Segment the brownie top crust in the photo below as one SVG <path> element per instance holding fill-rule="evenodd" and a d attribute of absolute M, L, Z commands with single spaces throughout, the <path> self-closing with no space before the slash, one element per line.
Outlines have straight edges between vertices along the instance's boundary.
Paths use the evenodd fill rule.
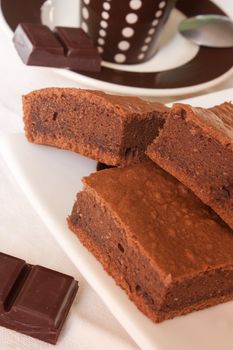
<path fill-rule="evenodd" d="M 224 103 L 208 109 L 197 107 L 191 107 L 190 105 L 175 103 L 171 110 L 171 116 L 179 115 L 186 119 L 186 121 L 189 121 L 204 129 L 207 134 L 216 139 L 222 144 L 232 148 L 233 150 L 233 104 L 229 102 Z"/>
<path fill-rule="evenodd" d="M 140 252 L 149 258 L 151 263 L 159 273 L 164 284 L 168 284 L 172 281 L 179 281 L 205 271 L 233 265 L 233 232 L 207 207 L 189 190 L 173 177 L 151 162 L 140 163 L 122 169 L 118 168 L 106 169 L 83 178 L 84 190 L 95 196 L 98 202 L 110 210 L 111 214 L 115 219 L 125 230 L 128 243 L 136 245 Z"/>
<path fill-rule="evenodd" d="M 44 88 L 46 89 L 37 90 L 30 93 L 24 96 L 24 101 L 31 97 L 36 95 L 47 98 L 49 98 L 53 95 L 56 95 L 56 97 L 69 94 L 71 96 L 79 98 L 79 94 L 81 93 L 83 98 L 86 94 L 86 98 L 90 101 L 96 102 L 100 101 L 100 104 L 105 104 L 106 107 L 110 109 L 116 109 L 117 114 L 123 119 L 127 118 L 130 115 L 137 114 L 137 118 L 141 118 L 143 119 L 148 117 L 148 113 L 156 111 L 162 114 L 166 114 L 169 110 L 169 108 L 162 104 L 158 102 L 153 102 L 144 100 L 140 98 L 132 96 L 125 96 L 113 95 L 105 93 L 101 91 L 91 90 L 86 90 L 75 88 Z"/>

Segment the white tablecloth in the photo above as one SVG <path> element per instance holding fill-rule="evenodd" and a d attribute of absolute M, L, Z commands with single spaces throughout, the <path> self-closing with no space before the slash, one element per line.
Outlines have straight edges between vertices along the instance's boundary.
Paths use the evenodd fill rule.
<path fill-rule="evenodd" d="M 88 285 L 50 234 L 38 216 L 33 210 L 19 187 L 13 176 L 6 167 L 0 156 L 0 241 L 1 251 L 24 259 L 33 264 L 41 264 L 75 276 L 80 282 L 80 289 L 74 305 L 68 318 L 56 348 L 60 350 L 82 350 L 86 349 L 105 350 L 134 350 L 138 348 L 106 308 L 100 299 Z M 50 86 L 77 87 L 77 83 L 66 79 L 48 69 L 27 67 L 22 64 L 15 51 L 11 42 L 2 29 L 0 24 L 0 135 L 23 131 L 21 104 L 21 96 L 31 90 Z M 0 328 L 0 350 L 41 350 L 53 349 L 53 347 L 47 344 L 2 328 Z M 233 76 L 222 84 L 211 89 L 213 91 L 233 86 Z M 216 0 L 219 5 L 223 4 L 233 15 L 233 5 L 232 0 Z"/>

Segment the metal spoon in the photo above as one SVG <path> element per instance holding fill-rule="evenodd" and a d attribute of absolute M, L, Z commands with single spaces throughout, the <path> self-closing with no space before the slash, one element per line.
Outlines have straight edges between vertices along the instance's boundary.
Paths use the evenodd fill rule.
<path fill-rule="evenodd" d="M 233 22 L 229 18 L 225 16 L 215 15 L 201 15 L 186 19 L 179 24 L 179 30 L 182 35 L 188 39 L 201 46 L 214 47 L 222 48 L 233 47 Z"/>

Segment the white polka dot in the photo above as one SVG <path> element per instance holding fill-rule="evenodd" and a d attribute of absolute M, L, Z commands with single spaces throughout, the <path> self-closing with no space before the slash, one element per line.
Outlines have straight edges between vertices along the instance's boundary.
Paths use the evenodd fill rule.
<path fill-rule="evenodd" d="M 129 27 L 125 27 L 122 31 L 122 35 L 127 38 L 129 38 L 133 36 L 134 35 L 134 31 L 133 29 Z"/>
<path fill-rule="evenodd" d="M 144 45 L 141 49 L 142 52 L 144 52 L 148 50 L 148 45 Z"/>
<path fill-rule="evenodd" d="M 130 4 L 131 9 L 136 10 L 138 10 L 142 5 L 142 1 L 140 0 L 131 0 L 129 6 Z"/>
<path fill-rule="evenodd" d="M 118 43 L 118 48 L 123 51 L 125 51 L 129 49 L 130 45 L 131 44 L 127 41 L 124 40 Z"/>
<path fill-rule="evenodd" d="M 106 32 L 104 29 L 100 29 L 99 31 L 99 35 L 103 37 L 105 37 L 107 33 Z"/>
<path fill-rule="evenodd" d="M 152 21 L 152 26 L 157 26 L 159 22 L 159 21 L 160 20 L 156 19 Z"/>
<path fill-rule="evenodd" d="M 103 53 L 103 51 L 104 51 L 102 47 L 97 47 L 99 53 Z"/>
<path fill-rule="evenodd" d="M 88 27 L 86 23 L 84 22 L 82 22 L 81 27 L 85 32 L 88 32 Z"/>
<path fill-rule="evenodd" d="M 149 35 L 153 35 L 155 33 L 155 29 L 153 28 L 151 28 L 148 32 Z"/>
<path fill-rule="evenodd" d="M 109 11 L 111 7 L 111 6 L 108 2 L 104 2 L 103 4 L 103 8 L 107 11 Z"/>
<path fill-rule="evenodd" d="M 138 59 L 141 60 L 145 57 L 145 54 L 144 53 L 140 53 L 138 56 Z"/>
<path fill-rule="evenodd" d="M 138 15 L 134 13 L 130 13 L 126 15 L 126 20 L 129 24 L 133 24 L 137 22 L 138 20 Z"/>
<path fill-rule="evenodd" d="M 166 3 L 166 1 L 161 1 L 159 4 L 159 8 L 161 9 L 165 7 Z"/>
<path fill-rule="evenodd" d="M 105 44 L 105 40 L 103 38 L 99 38 L 98 41 L 99 46 L 100 45 L 104 45 Z"/>
<path fill-rule="evenodd" d="M 119 53 L 115 55 L 114 58 L 115 62 L 119 63 L 123 63 L 126 59 L 126 56 L 123 54 Z"/>
<path fill-rule="evenodd" d="M 89 17 L 89 12 L 87 8 L 85 6 L 84 8 L 83 6 L 82 11 L 83 18 L 87 20 Z"/>
<path fill-rule="evenodd" d="M 100 26 L 103 28 L 107 28 L 108 27 L 108 23 L 107 22 L 103 20 L 103 21 L 100 22 Z"/>
<path fill-rule="evenodd" d="M 102 18 L 106 19 L 105 20 L 109 19 L 109 13 L 105 11 L 103 11 L 102 14 Z"/>
<path fill-rule="evenodd" d="M 144 42 L 148 44 L 149 43 L 151 42 L 152 38 L 150 37 L 146 37 L 144 41 Z"/>
<path fill-rule="evenodd" d="M 155 17 L 157 18 L 161 17 L 161 16 L 163 12 L 160 10 L 155 13 Z"/>
<path fill-rule="evenodd" d="M 84 0 L 84 2 L 87 6 L 88 5 L 90 4 L 90 0 Z"/>

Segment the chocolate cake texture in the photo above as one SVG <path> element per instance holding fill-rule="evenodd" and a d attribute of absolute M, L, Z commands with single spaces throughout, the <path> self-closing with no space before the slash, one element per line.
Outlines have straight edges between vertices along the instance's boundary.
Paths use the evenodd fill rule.
<path fill-rule="evenodd" d="M 160 103 L 145 101 L 137 97 L 133 97 L 110 95 L 103 92 L 68 88 L 49 88 L 32 92 L 23 97 L 23 102 L 24 120 L 26 137 L 30 142 L 54 146 L 73 151 L 94 159 L 100 162 L 110 165 L 119 165 L 123 166 L 132 162 L 138 162 L 146 159 L 145 151 L 147 147 L 158 134 L 159 130 L 163 125 L 169 109 Z"/>
<path fill-rule="evenodd" d="M 147 155 L 160 166 L 174 176 L 194 192 L 202 201 L 208 205 L 233 229 L 233 104 L 226 102 L 222 104 L 208 109 L 191 107 L 190 105 L 180 104 L 174 104 L 164 126 L 159 135 L 147 149 Z"/>
<path fill-rule="evenodd" d="M 68 225 L 84 245 L 102 264 L 104 268 L 127 293 L 130 298 L 140 310 L 154 321 L 158 322 L 233 299 L 233 232 L 210 208 L 205 205 L 186 187 L 151 161 L 122 168 L 112 168 L 97 172 L 83 179 L 84 188 L 77 196 L 72 212 L 68 219 Z"/>

